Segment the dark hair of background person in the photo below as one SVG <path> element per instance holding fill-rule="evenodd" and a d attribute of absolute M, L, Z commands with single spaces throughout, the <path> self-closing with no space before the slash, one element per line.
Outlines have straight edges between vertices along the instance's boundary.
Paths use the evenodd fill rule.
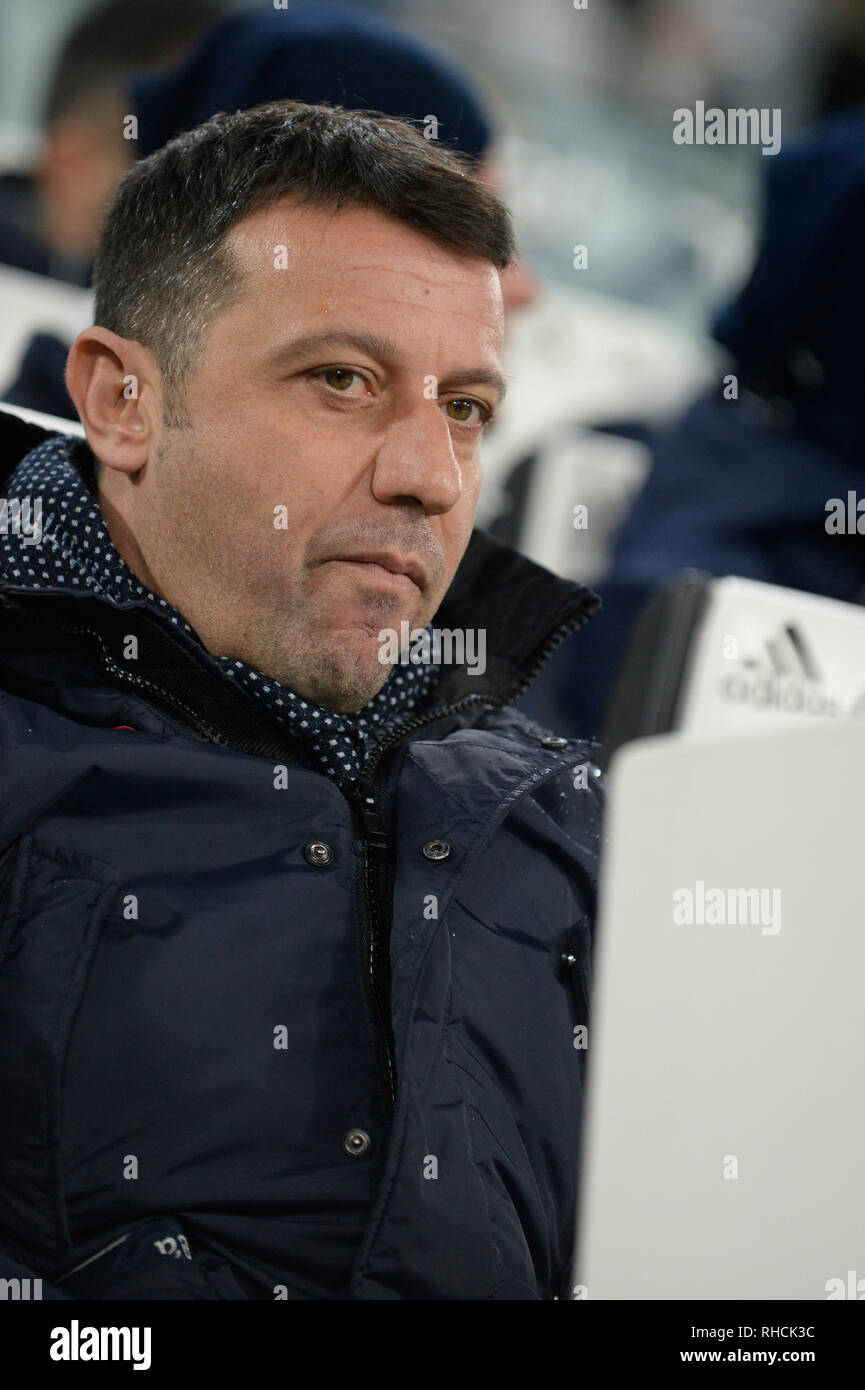
<path fill-rule="evenodd" d="M 510 215 L 498 198 L 473 176 L 469 160 L 426 140 L 407 123 L 381 114 L 286 101 L 216 116 L 134 165 L 122 178 L 104 224 L 95 263 L 95 323 L 152 350 L 166 381 L 168 423 L 181 425 L 180 389 L 209 322 L 237 298 L 242 286 L 224 240 L 232 227 L 257 209 L 292 195 L 311 205 L 359 205 L 378 210 L 451 249 L 483 257 L 503 270 L 515 251 Z"/>
<path fill-rule="evenodd" d="M 210 28 L 175 68 L 138 76 L 130 82 L 128 107 L 139 119 L 135 155 L 145 158 L 181 132 L 192 129 L 219 112 L 230 112 L 280 100 L 384 112 L 404 120 L 436 118 L 436 139 L 480 161 L 493 141 L 493 130 L 473 81 L 467 79 L 452 60 L 460 47 L 453 43 L 445 53 L 367 9 L 315 0 L 282 10 L 266 9 L 235 15 Z"/>
<path fill-rule="evenodd" d="M 124 76 L 172 62 L 201 31 L 225 16 L 225 7 L 221 0 L 131 0 L 110 0 L 86 13 L 83 19 L 71 29 L 58 55 L 43 102 L 43 124 L 47 126 L 59 119 L 92 107 L 102 99 L 106 88 L 115 90 Z"/>

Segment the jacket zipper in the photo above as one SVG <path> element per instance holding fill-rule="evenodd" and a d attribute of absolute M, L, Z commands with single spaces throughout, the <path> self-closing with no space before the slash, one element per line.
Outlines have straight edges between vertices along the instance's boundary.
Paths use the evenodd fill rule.
<path fill-rule="evenodd" d="M 390 1116 L 395 1111 L 397 1083 L 390 997 L 390 969 L 389 956 L 392 898 L 388 883 L 388 864 L 392 859 L 392 846 L 380 809 L 380 783 L 375 774 L 383 755 L 410 734 L 425 725 L 460 712 L 477 702 L 488 709 L 499 708 L 516 698 L 528 687 L 556 647 L 588 620 L 588 615 L 575 615 L 552 634 L 525 675 L 500 696 L 469 695 L 409 721 L 376 747 L 364 764 L 360 778 L 350 788 L 340 787 L 352 808 L 355 823 L 363 827 L 357 848 L 361 859 L 361 944 L 365 959 L 365 986 L 375 1041 L 375 1047 L 383 1089 L 389 1100 Z"/>
<path fill-rule="evenodd" d="M 373 1036 L 377 1067 L 390 1118 L 396 1103 L 395 1048 L 391 1021 L 389 953 L 387 936 L 389 917 L 386 905 L 389 894 L 389 863 L 392 857 L 392 847 L 377 805 L 376 788 L 369 783 L 341 788 L 350 806 L 356 836 L 355 843 L 358 860 L 358 893 L 361 955 L 364 989 Z"/>

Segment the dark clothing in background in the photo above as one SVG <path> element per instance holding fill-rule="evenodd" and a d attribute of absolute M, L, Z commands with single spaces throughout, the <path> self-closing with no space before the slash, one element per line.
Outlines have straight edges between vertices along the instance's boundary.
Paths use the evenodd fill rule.
<path fill-rule="evenodd" d="M 433 115 L 439 123 L 435 137 L 474 158 L 481 156 L 491 140 L 491 130 L 481 106 L 468 84 L 447 57 L 387 22 L 344 5 L 318 4 L 229 18 L 209 31 L 197 49 L 180 67 L 165 73 L 143 76 L 132 84 L 132 108 L 138 116 L 137 154 L 142 158 L 158 149 L 179 133 L 193 128 L 216 113 L 247 109 L 264 102 L 288 99 L 314 104 L 327 103 L 353 109 L 366 109 L 421 122 Z"/>
<path fill-rule="evenodd" d="M 31 178 L 21 173 L 7 173 L 0 176 L 0 263 L 40 275 L 50 275 L 50 257 L 47 249 L 36 236 L 36 194 Z"/>
<path fill-rule="evenodd" d="M 83 286 L 89 281 L 89 266 L 52 255 L 37 236 L 36 192 L 32 180 L 24 174 L 8 173 L 0 177 L 0 264 L 30 273 Z M 65 386 L 65 369 L 69 345 L 50 333 L 39 332 L 30 339 L 12 382 L 0 382 L 0 400 L 63 418 L 77 420 L 77 414 Z"/>
<path fill-rule="evenodd" d="M 65 384 L 65 370 L 70 346 L 51 334 L 37 333 L 30 339 L 16 378 L 2 394 L 2 400 L 10 404 L 24 407 L 64 419 L 78 421 L 78 416 Z"/>
<path fill-rule="evenodd" d="M 0 264 L 76 285 L 85 287 L 89 282 L 91 265 L 76 258 L 63 257 L 52 253 L 41 240 L 38 233 L 38 214 L 37 191 L 31 176 L 18 172 L 0 173 Z"/>
<path fill-rule="evenodd" d="M 734 575 L 852 601 L 865 584 L 865 543 L 861 536 L 826 534 L 827 500 L 863 490 L 865 422 L 865 273 L 861 251 L 865 240 L 865 114 L 858 109 L 828 123 L 766 161 L 767 193 L 763 239 L 754 270 L 742 293 L 716 319 L 715 336 L 733 354 L 729 371 L 737 376 L 738 399 L 724 399 L 723 384 L 694 403 L 681 421 L 656 441 L 651 472 L 620 533 L 609 577 L 598 585 L 605 612 L 577 648 L 571 643 L 560 689 L 567 729 L 587 736 L 598 732 L 635 615 L 650 594 L 682 569 L 695 568 L 717 576 Z"/>

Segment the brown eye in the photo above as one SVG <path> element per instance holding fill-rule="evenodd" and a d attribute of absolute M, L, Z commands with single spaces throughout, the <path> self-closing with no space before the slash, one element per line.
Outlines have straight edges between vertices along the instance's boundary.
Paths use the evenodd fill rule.
<path fill-rule="evenodd" d="M 337 390 L 343 391 L 348 389 L 357 374 L 347 369 L 339 368 L 330 368 L 323 374 L 326 382 L 329 386 Z"/>
<path fill-rule="evenodd" d="M 446 409 L 451 419 L 463 423 L 470 422 L 472 410 L 479 410 L 476 402 L 465 399 L 457 399 L 447 403 Z"/>

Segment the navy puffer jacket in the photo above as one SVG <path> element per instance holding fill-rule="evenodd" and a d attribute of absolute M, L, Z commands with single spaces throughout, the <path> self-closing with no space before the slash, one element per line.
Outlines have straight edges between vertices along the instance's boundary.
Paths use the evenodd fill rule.
<path fill-rule="evenodd" d="M 441 628 L 487 628 L 487 672 L 446 667 L 432 708 L 374 750 L 361 781 L 346 791 L 304 763 L 300 748 L 190 639 L 149 610 L 93 596 L 23 591 L 8 574 L 0 583 L 0 1276 L 43 1278 L 47 1296 L 85 1298 L 543 1299 L 568 1296 L 574 1228 L 587 1002 L 601 797 L 589 747 L 532 725 L 511 706 L 554 645 L 596 611 L 596 598 L 476 531 L 434 623 Z M 0 483 L 43 433 L 2 416 Z M 322 1296 L 329 1247 L 350 1232 L 357 1248 L 350 1281 Z"/>

